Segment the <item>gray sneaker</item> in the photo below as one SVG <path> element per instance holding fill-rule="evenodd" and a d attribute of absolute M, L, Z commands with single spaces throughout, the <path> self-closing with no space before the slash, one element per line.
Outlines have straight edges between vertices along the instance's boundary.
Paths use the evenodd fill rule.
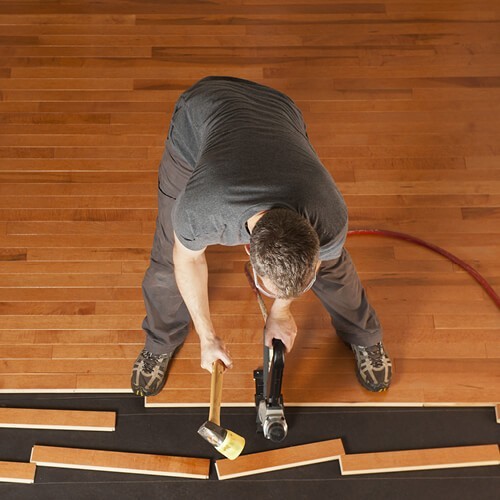
<path fill-rule="evenodd" d="M 350 346 L 355 355 L 356 361 L 356 374 L 359 381 L 363 387 L 372 392 L 380 392 L 385 391 L 389 387 L 392 375 L 392 363 L 389 357 L 385 351 L 382 341 L 372 346 L 368 347 L 351 344 Z"/>
<path fill-rule="evenodd" d="M 132 372 L 131 382 L 131 386 L 134 393 L 139 396 L 153 396 L 159 393 L 164 386 L 167 378 L 167 369 L 169 362 L 174 353 L 164 354 L 154 354 L 145 349 L 143 349 L 135 361 Z"/>

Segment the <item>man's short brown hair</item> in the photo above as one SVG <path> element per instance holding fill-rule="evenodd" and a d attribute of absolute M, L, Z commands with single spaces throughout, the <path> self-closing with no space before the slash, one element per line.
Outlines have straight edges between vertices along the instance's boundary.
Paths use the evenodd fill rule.
<path fill-rule="evenodd" d="M 315 268 L 319 255 L 319 239 L 317 233 L 306 219 L 292 210 L 284 208 L 276 208 L 268 211 L 259 219 L 252 231 L 250 242 L 250 258 L 252 266 L 259 276 L 268 278 L 280 292 L 276 295 L 280 298 L 293 298 L 299 296 L 311 281 L 315 272 Z"/>

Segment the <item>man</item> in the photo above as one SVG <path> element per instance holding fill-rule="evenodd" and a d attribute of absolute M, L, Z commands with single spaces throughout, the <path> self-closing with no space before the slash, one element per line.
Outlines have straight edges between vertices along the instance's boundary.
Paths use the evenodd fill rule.
<path fill-rule="evenodd" d="M 147 340 L 133 367 L 131 386 L 136 395 L 155 395 L 164 387 L 169 361 L 187 336 L 190 318 L 200 339 L 202 367 L 210 372 L 213 361 L 220 359 L 229 369 L 232 365 L 231 357 L 215 331 L 210 317 L 205 252 L 210 244 L 234 245 L 249 244 L 249 253 L 256 283 L 262 293 L 275 299 L 268 316 L 265 330 L 266 344 L 270 346 L 273 338 L 280 338 L 290 352 L 298 330 L 289 309 L 292 301 L 311 288 L 325 307 L 340 338 L 352 348 L 356 359 L 356 373 L 361 384 L 370 391 L 384 391 L 390 384 L 392 367 L 382 343 L 382 330 L 375 312 L 370 305 L 348 253 L 343 246 L 347 232 L 347 209 L 340 193 L 309 141 L 301 112 L 290 98 L 278 91 L 251 81 L 228 77 L 208 77 L 199 81 L 181 95 L 175 106 L 159 171 L 158 214 L 150 264 L 142 285 L 147 314 L 142 324 Z"/>

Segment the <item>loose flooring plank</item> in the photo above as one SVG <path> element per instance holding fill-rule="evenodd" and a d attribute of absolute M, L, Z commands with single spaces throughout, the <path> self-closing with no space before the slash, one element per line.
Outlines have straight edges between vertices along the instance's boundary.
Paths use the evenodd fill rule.
<path fill-rule="evenodd" d="M 181 457 L 172 456 L 98 450 L 56 447 L 34 445 L 30 461 L 40 466 L 93 470 L 138 474 L 143 474 L 180 477 L 196 479 L 208 479 L 210 463 L 210 459 Z"/>
<path fill-rule="evenodd" d="M 338 460 L 345 452 L 341 438 L 331 440 L 284 448 L 258 453 L 240 456 L 238 459 L 233 461 L 226 459 L 216 461 L 216 470 L 220 480 L 257 474 L 329 461 Z"/>
<path fill-rule="evenodd" d="M 0 408 L 0 428 L 21 428 L 44 429 L 69 430 L 90 431 L 115 431 L 116 412 L 92 411 L 52 410 L 42 409 L 20 408 Z"/>
<path fill-rule="evenodd" d="M 366 474 L 435 469 L 496 465 L 500 465 L 500 452 L 497 444 L 487 445 L 429 449 L 411 450 L 388 452 L 344 455 L 340 457 L 340 463 L 342 475 Z"/>
<path fill-rule="evenodd" d="M 36 470 L 36 464 L 29 463 L 15 462 L 0 461 L 0 482 L 5 482 L 26 483 L 30 484 L 34 482 Z"/>

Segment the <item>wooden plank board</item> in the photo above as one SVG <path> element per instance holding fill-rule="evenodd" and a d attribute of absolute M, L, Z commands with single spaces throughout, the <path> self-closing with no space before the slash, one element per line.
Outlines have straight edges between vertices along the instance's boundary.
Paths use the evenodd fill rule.
<path fill-rule="evenodd" d="M 164 407 L 208 407 L 210 399 L 210 386 L 209 383 L 206 387 L 201 389 L 165 389 L 157 395 L 144 398 L 145 408 Z M 221 407 L 255 407 L 255 389 L 231 389 L 227 387 L 223 387 L 222 402 Z"/>
<path fill-rule="evenodd" d="M 340 458 L 340 462 L 342 475 L 366 474 L 420 470 L 495 465 L 500 465 L 500 452 L 497 444 L 487 445 L 411 450 L 345 455 Z"/>
<path fill-rule="evenodd" d="M 31 463 L 0 461 L 0 482 L 30 483 L 34 482 L 36 469 L 36 465 Z"/>
<path fill-rule="evenodd" d="M 278 470 L 335 460 L 338 460 L 345 453 L 341 438 L 327 441 L 312 443 L 273 450 L 252 454 L 240 456 L 234 461 L 226 459 L 216 461 L 216 470 L 220 480 L 263 473 Z"/>
<path fill-rule="evenodd" d="M 7 428 L 23 428 L 46 429 L 91 431 L 115 431 L 116 412 L 92 411 L 53 410 L 43 409 L 19 408 L 0 408 L 0 427 Z"/>
<path fill-rule="evenodd" d="M 30 461 L 40 466 L 80 469 L 127 473 L 170 476 L 199 479 L 208 479 L 210 463 L 209 459 L 135 453 L 98 450 L 42 446 L 35 445 L 32 449 Z"/>
<path fill-rule="evenodd" d="M 499 423 L 500 423 L 500 404 L 498 404 L 495 406 L 495 410 L 496 422 Z"/>

